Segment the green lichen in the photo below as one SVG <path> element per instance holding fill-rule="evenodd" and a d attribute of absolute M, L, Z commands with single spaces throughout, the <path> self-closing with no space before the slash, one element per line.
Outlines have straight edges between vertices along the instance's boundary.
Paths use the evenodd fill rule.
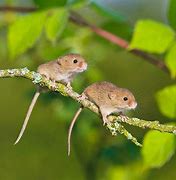
<path fill-rule="evenodd" d="M 4 74 L 4 70 L 0 70 L 0 76 L 3 76 Z"/>
<path fill-rule="evenodd" d="M 38 73 L 34 72 L 33 73 L 33 81 L 31 81 L 35 84 L 37 84 L 41 82 L 42 80 L 42 75 Z"/>
<path fill-rule="evenodd" d="M 117 135 L 117 131 L 118 127 L 114 127 L 115 124 L 109 123 L 106 125 L 107 127 L 110 131 L 112 135 L 112 136 L 116 136 Z"/>
<path fill-rule="evenodd" d="M 27 67 L 23 68 L 21 70 L 21 75 L 24 75 L 30 72 Z"/>
<path fill-rule="evenodd" d="M 116 121 L 112 123 L 108 123 L 107 126 L 113 136 L 116 136 L 117 135 L 117 131 L 121 134 L 125 136 L 126 138 L 130 140 L 136 145 L 141 147 L 142 145 L 138 142 L 136 138 L 131 135 L 131 133 L 130 133 L 125 129 L 123 125 L 122 125 Z"/>
<path fill-rule="evenodd" d="M 66 92 L 66 88 L 63 84 L 59 83 L 58 82 L 56 90 L 60 92 L 63 96 L 68 96 L 68 93 Z"/>
<path fill-rule="evenodd" d="M 12 77 L 16 75 L 15 74 L 16 69 L 8 69 L 7 71 Z"/>
<path fill-rule="evenodd" d="M 51 81 L 44 78 L 38 73 L 31 71 L 29 71 L 27 67 L 20 69 L 12 69 L 0 70 L 0 78 L 13 77 L 24 77 L 33 81 L 33 83 L 38 84 L 41 86 L 45 86 L 52 90 L 54 89 L 54 90 L 59 92 L 64 96 L 69 96 L 73 99 L 80 103 L 83 107 L 90 109 L 93 112 L 99 115 L 100 115 L 100 113 L 98 107 L 87 99 L 83 100 L 79 99 L 80 95 L 68 88 L 64 85 L 60 83 L 56 83 L 56 87 L 52 89 L 51 82 Z M 137 140 L 137 139 L 130 134 L 121 123 L 125 123 L 142 128 L 148 128 L 161 131 L 162 132 L 166 132 L 176 134 L 176 126 L 169 125 L 165 124 L 160 124 L 159 121 L 149 121 L 136 118 L 131 118 L 124 116 L 108 116 L 108 120 L 109 119 L 111 123 L 108 123 L 107 126 L 113 136 L 117 136 L 118 132 L 134 143 L 138 146 L 142 146 Z"/>

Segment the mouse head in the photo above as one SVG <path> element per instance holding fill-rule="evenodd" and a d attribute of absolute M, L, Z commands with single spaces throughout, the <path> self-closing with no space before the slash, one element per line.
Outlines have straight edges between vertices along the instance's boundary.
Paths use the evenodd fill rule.
<path fill-rule="evenodd" d="M 84 59 L 83 57 L 78 54 L 67 54 L 67 55 L 60 57 L 57 61 L 58 63 L 65 71 L 70 72 L 77 72 L 77 73 L 85 71 L 87 68 L 87 64 Z"/>
<path fill-rule="evenodd" d="M 109 93 L 109 97 L 112 101 L 113 107 L 114 105 L 117 109 L 117 111 L 135 109 L 137 105 L 137 103 L 133 94 L 127 89 L 121 88 L 117 88 L 117 89 Z"/>

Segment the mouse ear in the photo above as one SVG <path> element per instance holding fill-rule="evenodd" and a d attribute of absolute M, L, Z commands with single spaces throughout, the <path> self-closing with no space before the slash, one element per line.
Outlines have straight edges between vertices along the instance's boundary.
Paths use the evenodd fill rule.
<path fill-rule="evenodd" d="M 110 98 L 111 100 L 116 98 L 116 94 L 112 92 L 108 93 L 109 100 Z"/>

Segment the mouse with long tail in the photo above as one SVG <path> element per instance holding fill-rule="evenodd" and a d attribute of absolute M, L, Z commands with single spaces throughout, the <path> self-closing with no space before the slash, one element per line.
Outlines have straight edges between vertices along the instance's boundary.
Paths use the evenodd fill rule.
<path fill-rule="evenodd" d="M 66 55 L 58 58 L 58 59 L 48 62 L 44 64 L 39 65 L 37 72 L 44 76 L 49 80 L 51 80 L 54 82 L 52 83 L 59 82 L 66 84 L 69 87 L 71 87 L 70 84 L 73 79 L 75 76 L 75 75 L 84 71 L 87 69 L 87 64 L 83 57 L 81 55 L 77 54 L 68 54 Z M 28 110 L 23 124 L 20 132 L 14 144 L 17 144 L 21 138 L 25 130 L 29 120 L 30 116 L 38 98 L 42 91 L 43 92 L 47 88 L 37 87 L 37 90 L 33 98 Z"/>
<path fill-rule="evenodd" d="M 102 116 L 103 124 L 104 125 L 109 123 L 108 116 L 109 115 L 113 113 L 117 113 L 121 114 L 128 110 L 132 109 L 136 109 L 137 103 L 133 94 L 127 89 L 118 87 L 115 85 L 109 82 L 104 81 L 102 82 L 97 82 L 87 87 L 82 94 L 83 97 L 87 97 L 87 98 L 98 106 L 101 116 Z M 70 154 L 71 136 L 73 127 L 79 115 L 83 109 L 82 105 L 78 110 L 74 116 L 74 117 L 71 122 L 68 133 L 68 157 Z"/>

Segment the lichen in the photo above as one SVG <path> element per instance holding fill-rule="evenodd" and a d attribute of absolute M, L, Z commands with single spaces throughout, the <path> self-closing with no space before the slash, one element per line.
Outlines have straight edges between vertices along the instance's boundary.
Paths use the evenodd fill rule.
<path fill-rule="evenodd" d="M 68 92 L 67 94 L 65 86 L 59 83 L 57 86 L 56 90 L 57 90 L 64 96 L 68 96 Z"/>
<path fill-rule="evenodd" d="M 159 121 L 147 121 L 142 119 L 134 118 L 130 118 L 126 116 L 113 116 L 111 115 L 107 117 L 109 121 L 109 122 L 106 126 L 109 130 L 113 136 L 117 136 L 117 132 L 123 135 L 138 146 L 142 146 L 132 134 L 127 131 L 125 127 L 121 124 L 123 122 L 128 124 L 131 125 L 143 128 L 148 128 L 157 130 L 163 132 L 167 132 L 172 133 L 176 135 L 176 126 L 172 125 L 173 126 L 170 125 L 160 124 Z M 40 86 L 45 86 L 53 90 L 50 86 L 51 84 L 50 80 L 48 80 L 44 78 L 38 73 L 31 71 L 29 71 L 27 67 L 20 69 L 12 69 L 0 70 L 0 76 L 1 78 L 8 77 L 24 77 L 31 80 L 36 84 L 39 83 Z M 78 94 L 71 89 L 70 89 L 63 84 L 59 83 L 56 83 L 56 88 L 55 86 L 54 90 L 59 92 L 64 96 L 69 96 L 73 99 L 80 103 L 83 107 L 90 109 L 93 112 L 99 115 L 100 115 L 100 113 L 98 107 L 87 99 L 81 99 L 79 94 Z"/>
<path fill-rule="evenodd" d="M 32 72 L 33 77 L 33 81 L 31 81 L 35 84 L 37 84 L 41 82 L 42 80 L 42 75 L 38 73 Z"/>
<path fill-rule="evenodd" d="M 131 140 L 132 138 L 133 140 L 133 136 L 131 134 L 127 134 L 127 139 Z"/>
<path fill-rule="evenodd" d="M 0 76 L 3 76 L 4 75 L 4 71 L 2 70 L 0 70 Z"/>
<path fill-rule="evenodd" d="M 117 135 L 117 131 L 115 127 L 114 128 L 112 123 L 108 123 L 107 126 L 107 127 L 110 131 L 113 136 L 116 136 Z"/>
<path fill-rule="evenodd" d="M 25 75 L 25 74 L 30 72 L 27 67 L 23 68 L 21 70 L 21 75 Z"/>
<path fill-rule="evenodd" d="M 15 76 L 15 73 L 16 69 L 8 69 L 7 71 L 11 76 Z"/>
<path fill-rule="evenodd" d="M 120 126 L 121 125 L 117 122 L 114 123 L 114 124 L 116 128 L 119 128 Z"/>

